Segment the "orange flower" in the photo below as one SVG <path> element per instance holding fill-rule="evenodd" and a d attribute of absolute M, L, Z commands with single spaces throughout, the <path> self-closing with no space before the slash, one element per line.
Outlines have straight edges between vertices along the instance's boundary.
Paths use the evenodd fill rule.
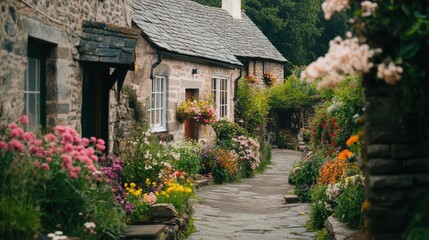
<path fill-rule="evenodd" d="M 341 160 L 345 160 L 353 156 L 353 153 L 347 149 L 344 150 L 338 154 L 338 158 Z"/>
<path fill-rule="evenodd" d="M 359 137 L 356 135 L 352 136 L 346 141 L 347 146 L 350 146 L 356 142 L 357 142 L 357 141 Z"/>

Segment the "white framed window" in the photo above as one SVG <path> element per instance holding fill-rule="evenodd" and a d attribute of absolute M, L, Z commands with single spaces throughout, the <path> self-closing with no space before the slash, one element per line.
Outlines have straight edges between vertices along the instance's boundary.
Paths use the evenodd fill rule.
<path fill-rule="evenodd" d="M 29 119 L 28 125 L 26 127 L 26 131 L 35 131 L 41 125 L 40 121 L 42 117 L 41 110 L 41 63 L 40 59 L 36 58 L 29 57 L 28 59 L 27 68 L 25 72 L 25 79 L 24 98 L 25 102 L 23 115 L 24 113 Z"/>
<path fill-rule="evenodd" d="M 228 77 L 217 76 L 213 76 L 215 77 L 212 77 L 211 86 L 211 92 L 214 97 L 214 99 L 216 106 L 216 114 L 218 119 L 223 118 L 229 118 L 230 116 L 231 107 L 230 100 L 230 81 Z"/>
<path fill-rule="evenodd" d="M 167 105 L 166 96 L 166 76 L 155 76 L 152 82 L 151 92 L 150 99 L 150 107 L 149 111 L 151 131 L 154 132 L 159 132 L 166 131 L 166 103 Z"/>

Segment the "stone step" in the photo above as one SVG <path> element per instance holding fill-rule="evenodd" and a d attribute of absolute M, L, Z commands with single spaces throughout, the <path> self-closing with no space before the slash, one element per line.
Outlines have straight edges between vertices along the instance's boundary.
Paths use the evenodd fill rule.
<path fill-rule="evenodd" d="M 298 196 L 296 195 L 290 194 L 286 194 L 285 196 L 284 194 L 284 199 L 286 204 L 289 203 L 295 203 L 299 201 Z"/>
<path fill-rule="evenodd" d="M 158 224 L 155 224 L 151 225 L 134 225 L 126 226 L 124 230 L 124 233 L 127 240 L 164 240 L 168 237 L 167 236 L 165 232 L 166 228 L 166 225 Z"/>
<path fill-rule="evenodd" d="M 205 186 L 210 184 L 210 179 L 206 178 L 205 179 L 195 180 L 194 179 L 194 184 L 197 188 L 201 188 L 199 187 Z"/>
<path fill-rule="evenodd" d="M 330 239 L 339 240 L 348 240 L 346 239 L 362 240 L 366 239 L 364 234 L 363 231 L 355 230 L 350 229 L 347 225 L 341 222 L 337 219 L 332 216 L 330 216 L 326 221 L 325 225 L 326 224 L 330 238 Z"/>

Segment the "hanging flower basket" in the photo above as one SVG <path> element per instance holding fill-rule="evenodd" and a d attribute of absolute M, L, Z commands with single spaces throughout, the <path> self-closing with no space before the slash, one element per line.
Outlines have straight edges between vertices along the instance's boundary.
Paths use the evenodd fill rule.
<path fill-rule="evenodd" d="M 247 76 L 246 74 L 245 80 L 246 78 L 246 83 L 249 84 L 255 84 L 256 82 L 256 77 L 254 75 L 250 74 L 248 74 Z"/>
<path fill-rule="evenodd" d="M 266 73 L 263 75 L 263 79 L 265 83 L 269 86 L 270 86 L 276 83 L 277 79 L 275 75 L 270 73 Z"/>
<path fill-rule="evenodd" d="M 209 104 L 209 102 L 205 101 L 196 100 L 192 101 L 188 99 L 180 104 L 180 105 L 176 107 L 176 118 L 179 123 L 183 123 L 187 118 L 192 119 L 199 123 L 204 124 L 210 124 L 216 121 L 216 111 L 213 105 Z"/>

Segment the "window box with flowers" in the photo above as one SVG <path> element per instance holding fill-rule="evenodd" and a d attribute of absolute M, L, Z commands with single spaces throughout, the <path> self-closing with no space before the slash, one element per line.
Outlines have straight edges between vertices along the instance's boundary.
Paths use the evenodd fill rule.
<path fill-rule="evenodd" d="M 271 73 L 266 73 L 263 75 L 263 79 L 266 84 L 270 86 L 276 83 L 277 79 L 275 75 Z"/>
<path fill-rule="evenodd" d="M 196 100 L 190 101 L 192 100 L 188 99 L 176 107 L 176 118 L 178 122 L 182 123 L 188 118 L 193 119 L 197 122 L 204 124 L 210 124 L 216 121 L 216 110 L 214 106 L 207 101 Z"/>

